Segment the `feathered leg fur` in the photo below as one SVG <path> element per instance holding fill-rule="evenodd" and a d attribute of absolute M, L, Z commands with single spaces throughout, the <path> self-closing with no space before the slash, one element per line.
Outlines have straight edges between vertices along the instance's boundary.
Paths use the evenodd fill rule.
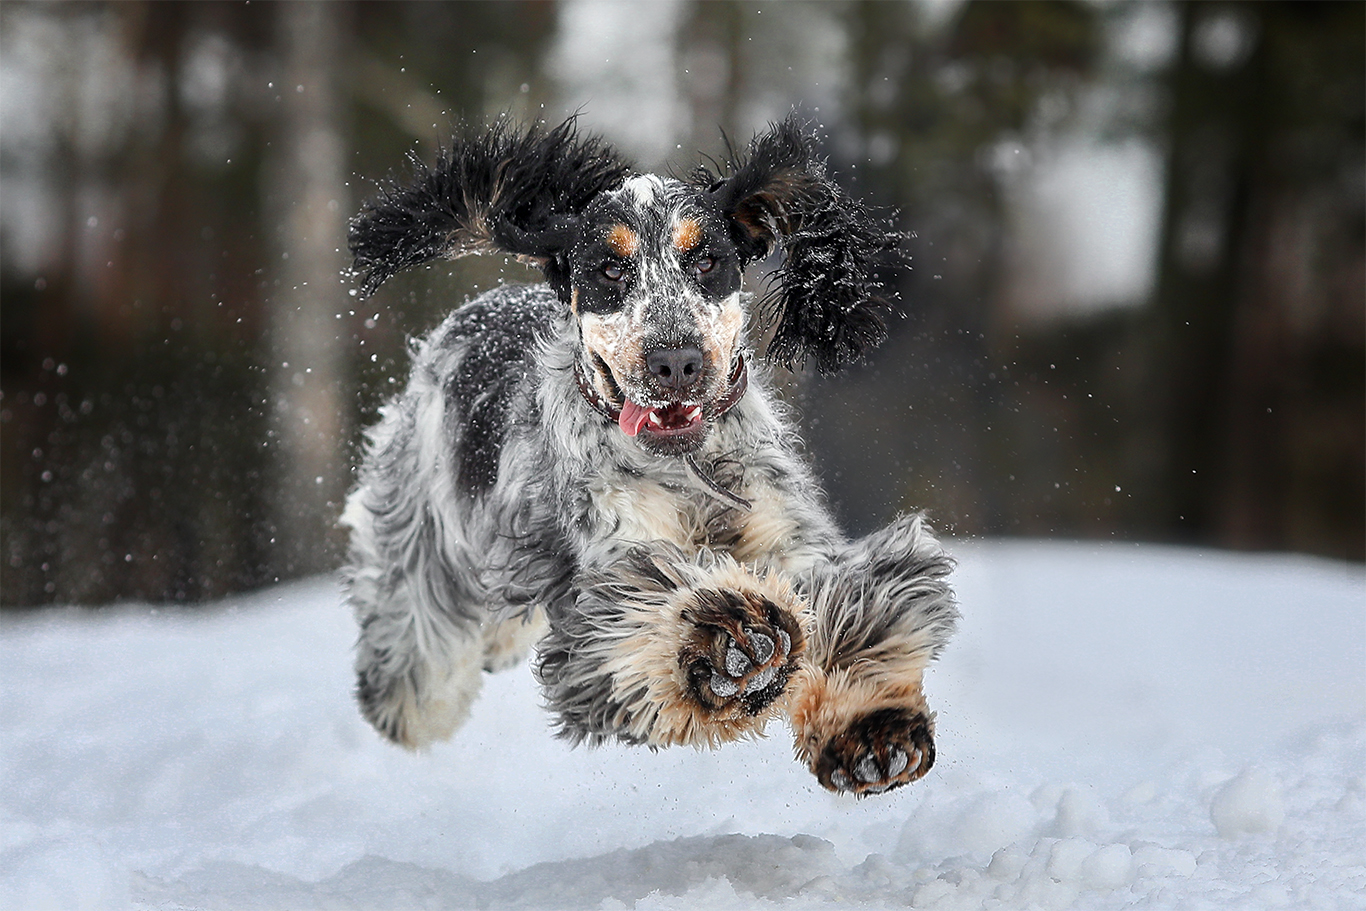
<path fill-rule="evenodd" d="M 597 743 L 612 738 L 659 747 L 683 744 L 711 746 L 762 732 L 805 650 L 807 616 L 792 586 L 777 573 L 761 577 L 728 557 L 705 550 L 690 558 L 670 544 L 635 547 L 611 564 L 585 574 L 574 609 L 552 619 L 550 631 L 540 647 L 536 670 L 558 715 L 562 736 Z"/>
<path fill-rule="evenodd" d="M 356 651 L 357 695 L 363 715 L 386 737 L 412 749 L 448 738 L 465 719 L 481 687 L 481 671 L 506 667 L 520 657 L 543 628 L 542 612 L 511 618 L 499 595 L 489 590 L 485 578 L 491 545 L 471 517 L 472 501 L 459 495 L 460 466 L 455 454 L 469 431 L 452 422 L 446 387 L 453 372 L 466 361 L 471 341 L 440 329 L 415 347 L 413 371 L 404 394 L 384 408 L 381 422 L 370 430 L 361 482 L 348 500 L 341 523 L 350 527 L 350 554 L 344 578 L 360 630 Z"/>
<path fill-rule="evenodd" d="M 375 534 L 373 516 L 353 499 L 343 518 L 352 528 L 351 561 L 348 570 L 348 593 L 360 630 L 356 651 L 357 695 L 363 716 L 378 730 L 400 745 L 415 749 L 450 736 L 466 717 L 481 687 L 480 673 L 485 661 L 485 645 L 478 624 L 445 611 L 427 610 L 407 579 L 385 568 L 383 545 Z"/>
<path fill-rule="evenodd" d="M 933 719 L 921 690 L 924 669 L 948 641 L 958 615 L 947 577 L 954 566 L 920 516 L 903 516 L 887 527 L 847 546 L 835 561 L 812 568 L 803 580 L 813 620 L 807 660 L 791 684 L 788 703 L 798 757 L 807 763 L 825 787 L 864 795 L 885 791 L 922 777 L 934 763 Z"/>

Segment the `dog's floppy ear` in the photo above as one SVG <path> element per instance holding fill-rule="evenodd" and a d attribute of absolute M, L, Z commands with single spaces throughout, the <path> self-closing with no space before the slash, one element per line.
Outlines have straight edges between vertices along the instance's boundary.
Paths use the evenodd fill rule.
<path fill-rule="evenodd" d="M 824 163 L 815 156 L 815 138 L 794 113 L 753 139 L 744 155 L 731 152 L 728 177 L 716 181 L 704 169 L 698 178 L 711 180 L 710 192 L 730 221 L 733 235 L 745 262 L 764 257 L 776 247 L 783 249 L 784 260 L 774 277 L 776 284 L 760 308 L 775 324 L 767 356 L 791 368 L 810 358 L 821 373 L 832 373 L 855 361 L 884 340 L 887 332 L 884 314 L 891 308 L 874 273 L 878 261 L 899 256 L 902 236 L 848 195 L 828 177 Z"/>
<path fill-rule="evenodd" d="M 597 194 L 620 184 L 631 171 L 599 138 L 578 138 L 573 117 L 549 131 L 537 125 L 518 133 L 504 123 L 484 131 L 462 126 L 431 168 L 410 153 L 412 175 L 407 181 L 389 180 L 350 224 L 349 239 L 354 274 L 361 276 L 360 294 L 368 297 L 397 272 L 441 258 L 453 258 L 476 253 L 509 253 L 540 267 L 556 290 L 564 294 L 567 275 L 562 254 L 573 234 L 575 220 Z"/>

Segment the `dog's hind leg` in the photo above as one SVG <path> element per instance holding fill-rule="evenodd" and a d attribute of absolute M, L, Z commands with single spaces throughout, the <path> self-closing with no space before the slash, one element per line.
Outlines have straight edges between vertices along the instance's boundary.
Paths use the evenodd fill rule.
<path fill-rule="evenodd" d="M 363 715 L 382 735 L 412 750 L 449 737 L 466 718 L 481 686 L 481 674 L 485 661 L 485 640 L 479 624 L 454 611 L 433 610 L 412 587 L 412 579 L 396 570 L 390 561 L 383 560 L 374 532 L 372 515 L 354 495 L 342 520 L 351 527 L 350 561 L 346 571 L 348 599 L 361 629 L 356 647 L 357 697 Z"/>
<path fill-rule="evenodd" d="M 482 629 L 483 655 L 483 669 L 490 672 L 501 671 L 513 667 L 523 661 L 531 647 L 545 632 L 547 624 L 544 610 L 535 607 L 531 613 L 500 620 L 487 620 Z"/>
<path fill-rule="evenodd" d="M 935 760 L 933 719 L 922 690 L 923 671 L 947 641 L 955 625 L 958 612 L 946 577 L 954 566 L 920 516 L 908 516 L 852 544 L 832 561 L 815 566 L 802 580 L 803 593 L 810 599 L 813 621 L 807 662 L 791 682 L 788 705 L 798 753 L 826 788 L 864 795 L 883 792 L 923 777 Z"/>
<path fill-rule="evenodd" d="M 414 750 L 448 738 L 465 721 L 481 687 L 485 651 L 480 633 L 424 623 L 418 613 L 405 609 L 405 595 L 397 592 L 385 611 L 374 612 L 360 620 L 361 632 L 356 654 L 357 696 L 363 714 L 376 729 L 395 742 Z"/>

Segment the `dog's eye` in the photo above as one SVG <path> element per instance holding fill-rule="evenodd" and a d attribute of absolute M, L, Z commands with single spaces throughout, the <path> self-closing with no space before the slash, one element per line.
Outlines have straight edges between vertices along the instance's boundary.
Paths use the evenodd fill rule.
<path fill-rule="evenodd" d="M 694 262 L 694 270 L 697 274 L 702 275 L 709 273 L 715 268 L 716 262 L 715 258 L 710 256 L 703 256 Z"/>
<path fill-rule="evenodd" d="M 626 277 L 626 268 L 618 263 L 609 262 L 603 265 L 601 271 L 602 275 L 613 282 L 620 282 Z"/>

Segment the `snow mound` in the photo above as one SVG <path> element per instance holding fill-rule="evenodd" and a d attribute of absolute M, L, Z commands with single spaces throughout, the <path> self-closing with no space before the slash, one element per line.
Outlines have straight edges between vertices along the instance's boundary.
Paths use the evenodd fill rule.
<path fill-rule="evenodd" d="M 939 764 L 920 784 L 863 802 L 826 794 L 792 758 L 787 733 L 714 751 L 572 750 L 553 738 L 526 668 L 490 677 L 466 727 L 449 743 L 417 756 L 383 744 L 360 720 L 350 699 L 352 623 L 331 579 L 290 585 L 193 612 L 143 606 L 3 615 L 0 650 L 0 908 L 560 908 L 567 909 L 818 908 L 1091 908 L 1361 907 L 1366 876 L 1366 576 L 1361 567 L 1297 557 L 1215 554 L 1148 546 L 1005 542 L 954 543 L 964 627 L 926 682 L 938 719 Z"/>
<path fill-rule="evenodd" d="M 1227 838 L 1235 838 L 1241 835 L 1273 832 L 1284 822 L 1285 812 L 1281 787 L 1273 776 L 1264 769 L 1257 767 L 1250 767 L 1232 779 L 1216 792 L 1211 803 L 1211 819 L 1220 835 Z"/>

